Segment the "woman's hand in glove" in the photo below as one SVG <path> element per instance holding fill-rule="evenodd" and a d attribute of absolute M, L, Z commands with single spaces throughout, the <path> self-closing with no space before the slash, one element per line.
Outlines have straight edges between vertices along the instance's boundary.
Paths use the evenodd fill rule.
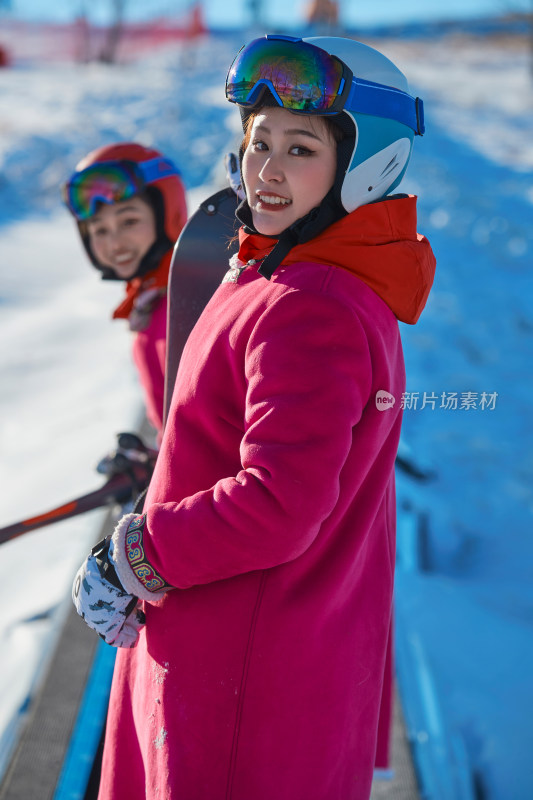
<path fill-rule="evenodd" d="M 125 590 L 117 574 L 113 557 L 113 544 L 110 536 L 96 544 L 79 570 L 74 581 L 72 593 L 73 602 L 78 613 L 92 629 L 96 631 L 108 644 L 118 647 L 132 648 L 136 646 L 140 629 L 144 625 L 145 619 L 138 598 Z"/>

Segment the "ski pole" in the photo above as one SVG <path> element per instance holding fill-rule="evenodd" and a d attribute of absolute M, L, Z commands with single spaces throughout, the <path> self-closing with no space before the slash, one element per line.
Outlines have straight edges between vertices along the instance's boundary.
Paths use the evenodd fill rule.
<path fill-rule="evenodd" d="M 124 503 L 132 499 L 134 492 L 138 492 L 144 487 L 129 473 L 119 473 L 112 476 L 102 487 L 59 506 L 44 513 L 16 523 L 0 528 L 0 544 L 4 543 L 28 532 L 112 503 Z"/>
<path fill-rule="evenodd" d="M 157 451 L 146 446 L 138 435 L 130 432 L 117 433 L 118 449 L 107 454 L 98 464 L 97 471 L 108 478 L 105 484 L 98 489 L 59 506 L 44 513 L 2 528 L 0 528 L 0 544 L 15 538 L 22 534 L 112 503 L 124 503 L 137 498 L 148 486 L 157 456 Z"/>

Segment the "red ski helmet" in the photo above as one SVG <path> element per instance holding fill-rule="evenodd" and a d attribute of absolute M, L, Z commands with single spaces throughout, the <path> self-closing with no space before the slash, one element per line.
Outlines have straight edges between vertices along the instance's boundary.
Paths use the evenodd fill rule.
<path fill-rule="evenodd" d="M 174 168 L 146 180 L 138 192 L 149 202 L 153 209 L 156 223 L 156 240 L 143 258 L 135 275 L 127 280 L 144 275 L 157 267 L 165 254 L 172 249 L 187 219 L 185 190 L 178 170 Z M 156 148 L 149 148 L 137 143 L 123 142 L 100 147 L 92 151 L 77 164 L 75 171 L 64 188 L 65 199 L 68 193 L 68 188 L 77 175 L 91 167 L 109 163 L 140 164 L 164 157 Z M 84 247 L 93 265 L 102 272 L 103 279 L 121 280 L 113 270 L 100 264 L 92 252 L 86 219 L 80 219 L 66 199 L 67 206 L 76 219 Z M 169 160 L 165 158 L 165 163 L 173 166 Z"/>

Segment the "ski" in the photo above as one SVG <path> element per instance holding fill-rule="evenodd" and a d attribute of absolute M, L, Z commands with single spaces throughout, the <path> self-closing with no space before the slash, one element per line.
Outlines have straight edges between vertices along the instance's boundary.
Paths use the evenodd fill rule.
<path fill-rule="evenodd" d="M 170 271 L 168 290 L 167 350 L 165 384 L 165 419 L 167 417 L 179 363 L 185 343 L 196 322 L 228 269 L 228 260 L 237 247 L 231 244 L 237 233 L 238 224 L 234 214 L 239 200 L 232 188 L 228 187 L 218 191 L 203 201 L 185 225 L 175 246 Z"/>

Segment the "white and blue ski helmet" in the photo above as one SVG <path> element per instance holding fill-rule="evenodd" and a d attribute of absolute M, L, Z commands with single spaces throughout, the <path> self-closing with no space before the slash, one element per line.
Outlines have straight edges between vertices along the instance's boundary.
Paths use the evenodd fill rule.
<path fill-rule="evenodd" d="M 390 193 L 400 184 L 408 165 L 415 135 L 424 133 L 423 104 L 420 98 L 411 96 L 406 76 L 385 56 L 370 46 L 348 38 L 321 36 L 301 38 L 276 34 L 270 34 L 252 42 L 241 50 L 230 68 L 226 85 L 226 97 L 240 106 L 243 127 L 252 110 L 264 104 L 278 104 L 296 112 L 331 116 L 343 131 L 346 139 L 338 146 L 338 167 L 334 190 L 337 203 L 348 213 L 365 204 L 376 201 Z M 324 87 L 331 70 L 338 69 L 339 61 L 344 71 L 334 100 Z M 302 85 L 302 71 L 298 72 L 299 65 L 307 74 Z M 318 93 L 328 97 L 324 104 L 318 97 Z M 331 66 L 325 53 L 333 57 Z M 306 103 L 311 105 L 311 110 L 306 110 Z M 307 94 L 303 101 L 301 91 Z"/>

